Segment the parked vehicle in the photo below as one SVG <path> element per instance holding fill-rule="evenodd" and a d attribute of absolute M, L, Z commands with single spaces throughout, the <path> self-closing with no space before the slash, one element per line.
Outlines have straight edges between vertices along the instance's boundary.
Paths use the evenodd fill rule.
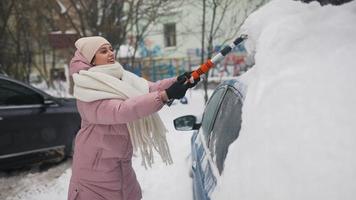
<path fill-rule="evenodd" d="M 0 75 L 0 169 L 7 169 L 38 161 L 38 157 L 35 154 L 52 150 L 60 150 L 64 151 L 65 156 L 69 155 L 72 151 L 72 145 L 73 139 L 80 126 L 80 117 L 76 108 L 75 99 L 55 98 L 38 89 L 2 75 Z"/>
<path fill-rule="evenodd" d="M 224 163 L 228 150 L 230 144 L 235 141 L 238 137 L 241 126 L 241 112 L 245 94 L 245 85 L 240 80 L 229 80 L 221 84 L 215 89 L 204 110 L 201 122 L 197 122 L 197 117 L 192 115 L 188 115 L 177 118 L 174 121 L 174 125 L 177 130 L 184 131 L 195 130 L 191 139 L 192 155 L 192 167 L 193 189 L 193 195 L 195 200 L 209 200 L 211 192 L 212 193 L 217 183 L 217 179 L 222 173 L 224 169 Z"/>

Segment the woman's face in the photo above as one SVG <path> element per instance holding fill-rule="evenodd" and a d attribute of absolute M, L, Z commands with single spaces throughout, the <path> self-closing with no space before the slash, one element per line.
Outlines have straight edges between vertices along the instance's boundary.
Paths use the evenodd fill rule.
<path fill-rule="evenodd" d="M 115 63 L 115 57 L 113 49 L 111 45 L 109 44 L 104 44 L 99 48 L 95 54 L 92 64 L 94 65 L 98 65 L 111 64 Z"/>

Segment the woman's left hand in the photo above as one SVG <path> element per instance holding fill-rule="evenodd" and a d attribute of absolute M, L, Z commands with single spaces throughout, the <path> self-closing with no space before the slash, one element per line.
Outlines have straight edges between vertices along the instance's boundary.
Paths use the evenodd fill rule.
<path fill-rule="evenodd" d="M 193 87 L 200 81 L 200 78 L 199 78 L 193 81 L 195 82 L 192 83 L 190 82 L 191 74 L 193 72 L 186 72 L 182 74 L 177 77 L 177 81 L 183 83 L 187 84 L 188 88 L 192 88 Z"/>

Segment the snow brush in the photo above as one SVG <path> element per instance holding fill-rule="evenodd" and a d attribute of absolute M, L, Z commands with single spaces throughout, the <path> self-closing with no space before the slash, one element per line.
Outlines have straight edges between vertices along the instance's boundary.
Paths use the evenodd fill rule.
<path fill-rule="evenodd" d="M 192 83 L 194 83 L 194 80 L 196 80 L 202 75 L 206 73 L 219 62 L 224 59 L 227 54 L 235 47 L 241 43 L 249 37 L 245 34 L 242 34 L 241 36 L 236 39 L 235 40 L 235 41 L 228 46 L 227 46 L 223 49 L 216 55 L 211 59 L 208 60 L 204 63 L 197 69 L 191 73 L 191 78 L 188 80 Z"/>
<path fill-rule="evenodd" d="M 219 62 L 224 59 L 227 54 L 235 47 L 244 41 L 248 38 L 247 34 L 241 34 L 238 38 L 234 40 L 235 41 L 228 46 L 227 46 L 223 49 L 216 55 L 211 59 L 208 60 L 204 63 L 197 69 L 191 73 L 191 77 L 188 79 L 182 80 L 182 83 L 187 84 L 187 80 L 188 81 L 191 83 L 193 83 L 200 78 L 200 76 L 206 73 Z M 172 102 L 173 104 L 174 99 L 170 99 L 167 103 L 168 106 L 171 106 Z"/>

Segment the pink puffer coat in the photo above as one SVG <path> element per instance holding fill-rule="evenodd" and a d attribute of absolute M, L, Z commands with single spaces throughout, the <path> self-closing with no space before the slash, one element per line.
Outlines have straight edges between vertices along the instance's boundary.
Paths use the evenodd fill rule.
<path fill-rule="evenodd" d="M 164 104 L 160 98 L 159 91 L 168 88 L 177 78 L 170 78 L 155 83 L 149 82 L 150 93 L 125 100 L 115 99 L 100 100 L 92 102 L 87 102 L 77 101 L 77 106 L 82 119 L 81 128 L 78 133 L 75 140 L 75 146 L 72 169 L 72 176 L 70 182 L 68 194 L 68 200 L 138 200 L 142 198 L 141 190 L 131 163 L 133 153 L 133 149 L 126 123 L 140 118 L 156 112 L 162 108 Z M 71 67 L 78 67 L 81 62 L 75 62 L 71 61 Z"/>

